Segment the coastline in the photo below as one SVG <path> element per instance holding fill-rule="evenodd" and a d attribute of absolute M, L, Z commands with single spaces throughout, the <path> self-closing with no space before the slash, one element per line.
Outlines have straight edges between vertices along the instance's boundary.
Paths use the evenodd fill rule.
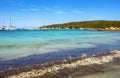
<path fill-rule="evenodd" d="M 113 69 L 120 67 L 120 62 L 119 64 L 120 56 L 120 51 L 110 51 L 112 52 L 108 52 L 104 54 L 101 54 L 89 56 L 84 55 L 81 57 L 77 59 L 73 59 L 67 60 L 60 62 L 47 63 L 43 64 L 39 64 L 28 66 L 26 66 L 18 68 L 11 68 L 3 70 L 0 71 L 0 78 L 34 78 L 32 77 L 37 78 L 76 78 L 76 76 L 82 76 L 91 74 L 101 72 L 105 72 L 110 70 Z"/>
<path fill-rule="evenodd" d="M 70 28 L 72 29 L 68 28 L 41 28 L 38 30 L 84 30 L 97 31 L 120 31 L 120 27 L 118 28 L 119 27 L 114 27 L 110 26 L 112 27 L 100 28 Z"/>

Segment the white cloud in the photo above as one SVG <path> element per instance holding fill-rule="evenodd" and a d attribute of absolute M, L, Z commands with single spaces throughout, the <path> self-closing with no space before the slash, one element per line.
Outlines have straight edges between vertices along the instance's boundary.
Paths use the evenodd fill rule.
<path fill-rule="evenodd" d="M 100 19 L 104 19 L 108 17 L 106 16 L 96 16 L 93 18 Z"/>
<path fill-rule="evenodd" d="M 39 11 L 39 9 L 37 8 L 30 8 L 31 11 Z"/>
<path fill-rule="evenodd" d="M 65 14 L 65 12 L 63 11 L 56 11 L 56 14 Z"/>
<path fill-rule="evenodd" d="M 76 13 L 83 13 L 83 11 L 78 10 L 74 10 L 71 12 Z"/>
<path fill-rule="evenodd" d="M 45 7 L 44 9 L 47 11 L 51 11 L 51 8 Z"/>
<path fill-rule="evenodd" d="M 66 13 L 58 8 L 60 7 L 47 8 L 49 7 L 44 7 L 44 10 L 50 12 L 51 13 L 60 14 L 64 14 Z"/>
<path fill-rule="evenodd" d="M 39 11 L 41 9 L 35 8 L 31 8 L 27 9 L 22 9 L 22 11 Z"/>
<path fill-rule="evenodd" d="M 28 11 L 28 9 L 23 9 L 20 11 Z"/>

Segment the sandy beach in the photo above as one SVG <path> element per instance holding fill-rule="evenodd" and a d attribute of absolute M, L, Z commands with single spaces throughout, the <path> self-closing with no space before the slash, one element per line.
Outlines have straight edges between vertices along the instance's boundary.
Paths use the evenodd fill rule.
<path fill-rule="evenodd" d="M 109 71 L 103 72 L 92 74 L 86 76 L 78 77 L 80 76 L 76 77 L 73 78 L 120 78 L 120 68 L 116 68 L 114 69 Z"/>
<path fill-rule="evenodd" d="M 89 56 L 84 55 L 81 57 L 77 59 L 73 59 L 62 61 L 64 62 L 60 62 L 46 63 L 41 65 L 37 64 L 37 65 L 26 66 L 18 68 L 11 68 L 0 71 L 0 78 L 102 78 L 100 77 L 105 78 L 111 78 L 116 77 L 114 78 L 119 78 L 120 74 L 119 76 L 120 68 L 120 62 L 119 64 L 120 58 L 120 51 L 110 51 L 112 52 L 103 53 L 105 54 L 100 54 Z"/>

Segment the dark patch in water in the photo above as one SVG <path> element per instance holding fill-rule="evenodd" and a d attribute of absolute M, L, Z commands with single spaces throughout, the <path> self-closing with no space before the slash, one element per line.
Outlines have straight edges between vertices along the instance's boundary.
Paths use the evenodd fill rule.
<path fill-rule="evenodd" d="M 100 45 L 96 45 L 98 46 L 94 48 L 84 48 L 80 49 L 82 48 L 75 49 L 63 50 L 59 50 L 61 51 L 49 53 L 36 55 L 32 55 L 25 57 L 11 60 L 7 61 L 4 61 L 0 62 L 0 69 L 2 69 L 12 67 L 19 67 L 27 65 L 38 64 L 46 63 L 47 62 L 58 61 L 62 61 L 66 59 L 66 60 L 70 58 L 70 57 L 73 58 L 78 58 L 83 54 L 91 55 L 94 54 L 98 53 L 102 53 L 117 49 L 119 50 L 120 48 L 120 44 L 112 44 L 114 45 L 106 44 L 98 44 Z"/>

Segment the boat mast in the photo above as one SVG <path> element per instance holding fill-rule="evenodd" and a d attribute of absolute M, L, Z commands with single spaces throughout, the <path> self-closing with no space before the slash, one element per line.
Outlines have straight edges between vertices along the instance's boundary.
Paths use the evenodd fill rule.
<path fill-rule="evenodd" d="M 3 25 L 1 25 L 2 23 L 1 20 L 2 21 L 0 16 L 0 27 Z"/>
<path fill-rule="evenodd" d="M 11 27 L 12 26 L 11 17 L 10 15 L 10 21 L 9 26 Z"/>
<path fill-rule="evenodd" d="M 5 18 L 3 16 L 3 28 L 5 25 Z"/>

